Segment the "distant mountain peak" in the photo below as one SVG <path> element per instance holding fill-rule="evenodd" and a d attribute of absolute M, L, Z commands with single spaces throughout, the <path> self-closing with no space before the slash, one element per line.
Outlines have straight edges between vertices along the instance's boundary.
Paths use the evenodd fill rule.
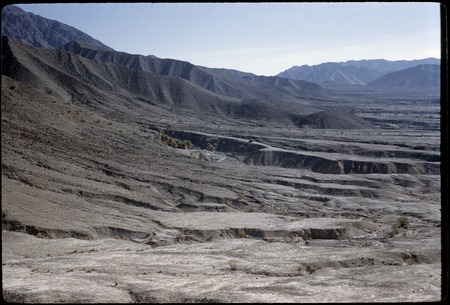
<path fill-rule="evenodd" d="M 328 62 L 310 66 L 306 65 L 300 66 L 296 65 L 278 74 L 278 76 L 319 83 L 332 82 L 330 83 L 341 84 L 365 85 L 391 72 L 397 71 L 412 67 L 421 64 L 440 64 L 440 60 L 432 57 L 418 60 L 399 60 L 391 61 L 383 59 L 374 59 L 352 60 L 341 62 Z"/>
<path fill-rule="evenodd" d="M 405 69 L 389 73 L 378 79 L 368 84 L 368 85 L 376 87 L 381 87 L 414 88 L 418 88 L 422 89 L 426 88 L 431 89 L 436 89 L 440 88 L 440 65 L 432 64 L 421 64 Z"/>

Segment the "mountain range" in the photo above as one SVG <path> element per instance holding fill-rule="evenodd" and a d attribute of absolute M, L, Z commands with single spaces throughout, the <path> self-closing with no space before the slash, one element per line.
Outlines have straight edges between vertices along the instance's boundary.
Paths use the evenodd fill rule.
<path fill-rule="evenodd" d="M 188 62 L 172 59 L 161 59 L 154 56 L 147 56 L 130 54 L 122 52 L 99 50 L 91 47 L 87 44 L 73 41 L 61 47 L 62 50 L 93 60 L 118 64 L 133 70 L 143 71 L 156 75 L 162 75 L 182 78 L 198 86 L 210 91 L 224 96 L 236 98 L 244 98 L 248 99 L 255 98 L 277 100 L 293 100 L 295 96 L 319 96 L 323 94 L 323 88 L 317 84 L 305 81 L 283 78 L 275 76 L 259 76 L 249 73 L 245 73 L 233 70 L 209 68 L 195 65 Z"/>
<path fill-rule="evenodd" d="M 59 49 L 36 48 L 2 36 L 2 75 L 28 84 L 50 94 L 75 103 L 87 104 L 92 107 L 125 116 L 130 113 L 137 115 L 150 107 L 157 107 L 152 112 L 168 110 L 181 112 L 191 117 L 211 116 L 217 119 L 224 118 L 255 121 L 274 122 L 285 125 L 294 125 L 302 117 L 319 110 L 280 97 L 291 91 L 300 94 L 305 91 L 300 88 L 263 83 L 257 80 L 253 82 L 243 81 L 241 85 L 223 77 L 222 88 L 229 88 L 220 95 L 193 82 L 203 79 L 195 77 L 203 74 L 212 77 L 199 68 L 191 67 L 192 73 L 177 77 L 170 75 L 161 75 L 138 69 L 129 68 L 124 64 L 129 64 L 137 58 L 128 54 L 119 54 L 118 59 L 123 58 L 124 62 L 118 63 L 105 59 L 103 61 L 91 59 Z M 232 96 L 244 91 L 247 87 L 249 92 L 238 98 Z M 270 96 L 274 99 L 252 98 L 248 96 Z M 162 70 L 166 72 L 187 71 L 167 68 Z M 110 53 L 112 61 L 116 53 Z M 313 89 L 320 87 L 312 83 Z M 170 67 L 180 63 L 174 62 Z"/>
<path fill-rule="evenodd" d="M 112 50 L 92 41 L 86 41 L 84 32 L 71 31 L 71 41 L 57 47 L 41 47 L 45 44 L 35 39 L 24 39 L 33 35 L 23 30 L 14 32 L 15 25 L 4 21 L 2 25 L 2 75 L 26 83 L 60 98 L 87 105 L 118 116 L 141 115 L 152 109 L 149 113 L 161 113 L 161 117 L 168 117 L 175 111 L 190 117 L 203 118 L 208 115 L 213 120 L 234 120 L 280 124 L 284 126 L 314 126 L 313 122 L 304 118 L 309 115 L 324 110 L 316 106 L 310 106 L 309 100 L 327 99 L 333 96 L 333 92 L 315 83 L 276 76 L 259 76 L 234 70 L 209 68 L 174 59 L 163 59 L 153 56 L 136 55 Z M 341 123 L 337 128 L 348 125 L 352 128 L 366 128 L 371 125 L 353 114 L 343 114 Z M 40 24 L 52 25 L 56 29 L 66 28 L 31 16 L 21 10 L 12 9 L 3 11 L 3 15 L 14 14 L 25 15 L 25 20 L 38 20 Z M 327 111 L 320 119 L 328 120 L 332 117 Z M 19 33 L 24 36 L 8 37 L 7 33 Z M 15 16 L 6 16 L 5 20 L 16 20 Z M 329 129 L 334 126 L 322 125 Z M 49 32 L 43 28 L 41 32 Z"/>
<path fill-rule="evenodd" d="M 440 65 L 440 60 L 433 58 L 426 58 L 426 59 L 406 61 L 408 60 L 389 61 L 384 59 L 362 60 L 354 60 L 343 62 L 330 62 L 312 66 L 306 65 L 298 66 L 294 66 L 278 74 L 278 76 L 301 80 L 311 81 L 317 83 L 325 83 L 327 82 L 336 84 L 367 85 L 388 74 L 420 65 Z M 435 87 L 440 85 L 435 82 L 428 82 L 423 84 L 418 80 L 409 83 L 417 84 L 421 87 L 428 86 Z M 406 76 L 410 78 L 415 77 L 416 70 L 409 70 L 401 75 L 405 76 L 408 72 L 415 74 Z M 401 82 L 395 83 L 401 87 Z M 381 85 L 383 82 L 377 83 Z M 393 87 L 393 84 L 388 85 Z"/>
<path fill-rule="evenodd" d="M 220 69 L 198 66 L 185 61 L 173 59 L 163 59 L 153 56 L 134 55 L 116 51 L 77 29 L 54 20 L 50 20 L 34 14 L 26 12 L 16 6 L 10 5 L 4 8 L 2 12 L 2 35 L 37 48 L 55 48 L 81 56 L 88 59 L 121 65 L 130 69 L 146 72 L 156 75 L 161 75 L 181 78 L 204 89 L 219 95 L 234 98 L 295 101 L 299 98 L 311 97 L 316 98 L 327 96 L 327 91 L 318 84 L 323 83 L 363 85 L 372 84 L 378 87 L 399 87 L 438 88 L 440 84 L 437 66 L 433 68 L 412 69 L 393 77 L 388 74 L 420 65 L 440 65 L 439 60 L 434 58 L 409 61 L 388 61 L 383 59 L 350 61 L 337 63 L 330 62 L 312 66 L 305 65 L 293 67 L 275 76 L 260 76 L 250 73 L 227 69 Z M 427 78 L 423 76 L 424 69 L 433 70 L 435 75 Z M 395 78 L 396 82 L 388 82 Z M 403 82 L 401 78 L 408 79 Z"/>

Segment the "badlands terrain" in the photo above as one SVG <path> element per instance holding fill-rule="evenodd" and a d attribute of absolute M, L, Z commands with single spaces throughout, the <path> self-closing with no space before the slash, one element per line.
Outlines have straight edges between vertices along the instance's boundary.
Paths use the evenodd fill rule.
<path fill-rule="evenodd" d="M 329 88 L 340 99 L 304 100 L 306 112 L 319 103 L 323 110 L 305 114 L 296 126 L 259 119 L 200 114 L 150 103 L 134 96 L 96 95 L 88 90 L 69 95 L 64 87 L 41 88 L 2 75 L 2 252 L 3 298 L 11 302 L 304 302 L 438 301 L 441 296 L 440 97 L 432 93 Z M 162 135 L 180 140 L 190 140 L 193 146 L 187 149 L 169 147 L 160 140 Z M 350 109 L 354 114 L 346 116 L 338 109 Z M 15 46 L 17 53 L 29 47 Z"/>
<path fill-rule="evenodd" d="M 2 43 L 1 121 L 2 180 L 2 284 L 4 301 L 24 303 L 233 302 L 409 302 L 440 301 L 446 290 L 441 224 L 441 117 L 440 91 L 435 89 L 394 88 L 348 85 L 319 84 L 279 77 L 264 77 L 238 71 L 200 67 L 184 62 L 106 51 L 74 41 L 55 49 L 35 48 L 3 36 Z"/>

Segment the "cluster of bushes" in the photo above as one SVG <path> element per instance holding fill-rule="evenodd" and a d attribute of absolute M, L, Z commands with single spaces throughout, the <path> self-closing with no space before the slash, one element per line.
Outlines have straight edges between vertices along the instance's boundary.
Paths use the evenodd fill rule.
<path fill-rule="evenodd" d="M 174 148 L 187 149 L 191 149 L 193 146 L 192 142 L 188 140 L 182 140 L 175 138 L 169 136 L 160 131 L 156 136 L 156 139 L 164 144 Z"/>
<path fill-rule="evenodd" d="M 400 231 L 402 228 L 404 236 L 406 236 L 406 231 L 409 227 L 410 223 L 407 217 L 401 217 L 397 219 L 396 223 L 395 223 L 391 226 L 391 230 L 389 234 L 390 236 L 391 238 L 401 232 Z"/>

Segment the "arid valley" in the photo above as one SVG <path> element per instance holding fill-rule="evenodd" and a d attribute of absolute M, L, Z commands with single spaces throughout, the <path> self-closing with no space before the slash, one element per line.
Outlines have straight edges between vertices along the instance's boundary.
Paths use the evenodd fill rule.
<path fill-rule="evenodd" d="M 3 299 L 9 302 L 31 303 L 230 302 L 425 302 L 441 300 L 442 287 L 441 176 L 441 107 L 439 90 L 348 85 L 317 84 L 279 77 L 262 77 L 191 65 L 185 62 L 159 60 L 112 51 L 104 51 L 78 43 L 70 43 L 58 49 L 37 48 L 2 36 L 1 142 L 2 162 L 2 273 Z"/>

